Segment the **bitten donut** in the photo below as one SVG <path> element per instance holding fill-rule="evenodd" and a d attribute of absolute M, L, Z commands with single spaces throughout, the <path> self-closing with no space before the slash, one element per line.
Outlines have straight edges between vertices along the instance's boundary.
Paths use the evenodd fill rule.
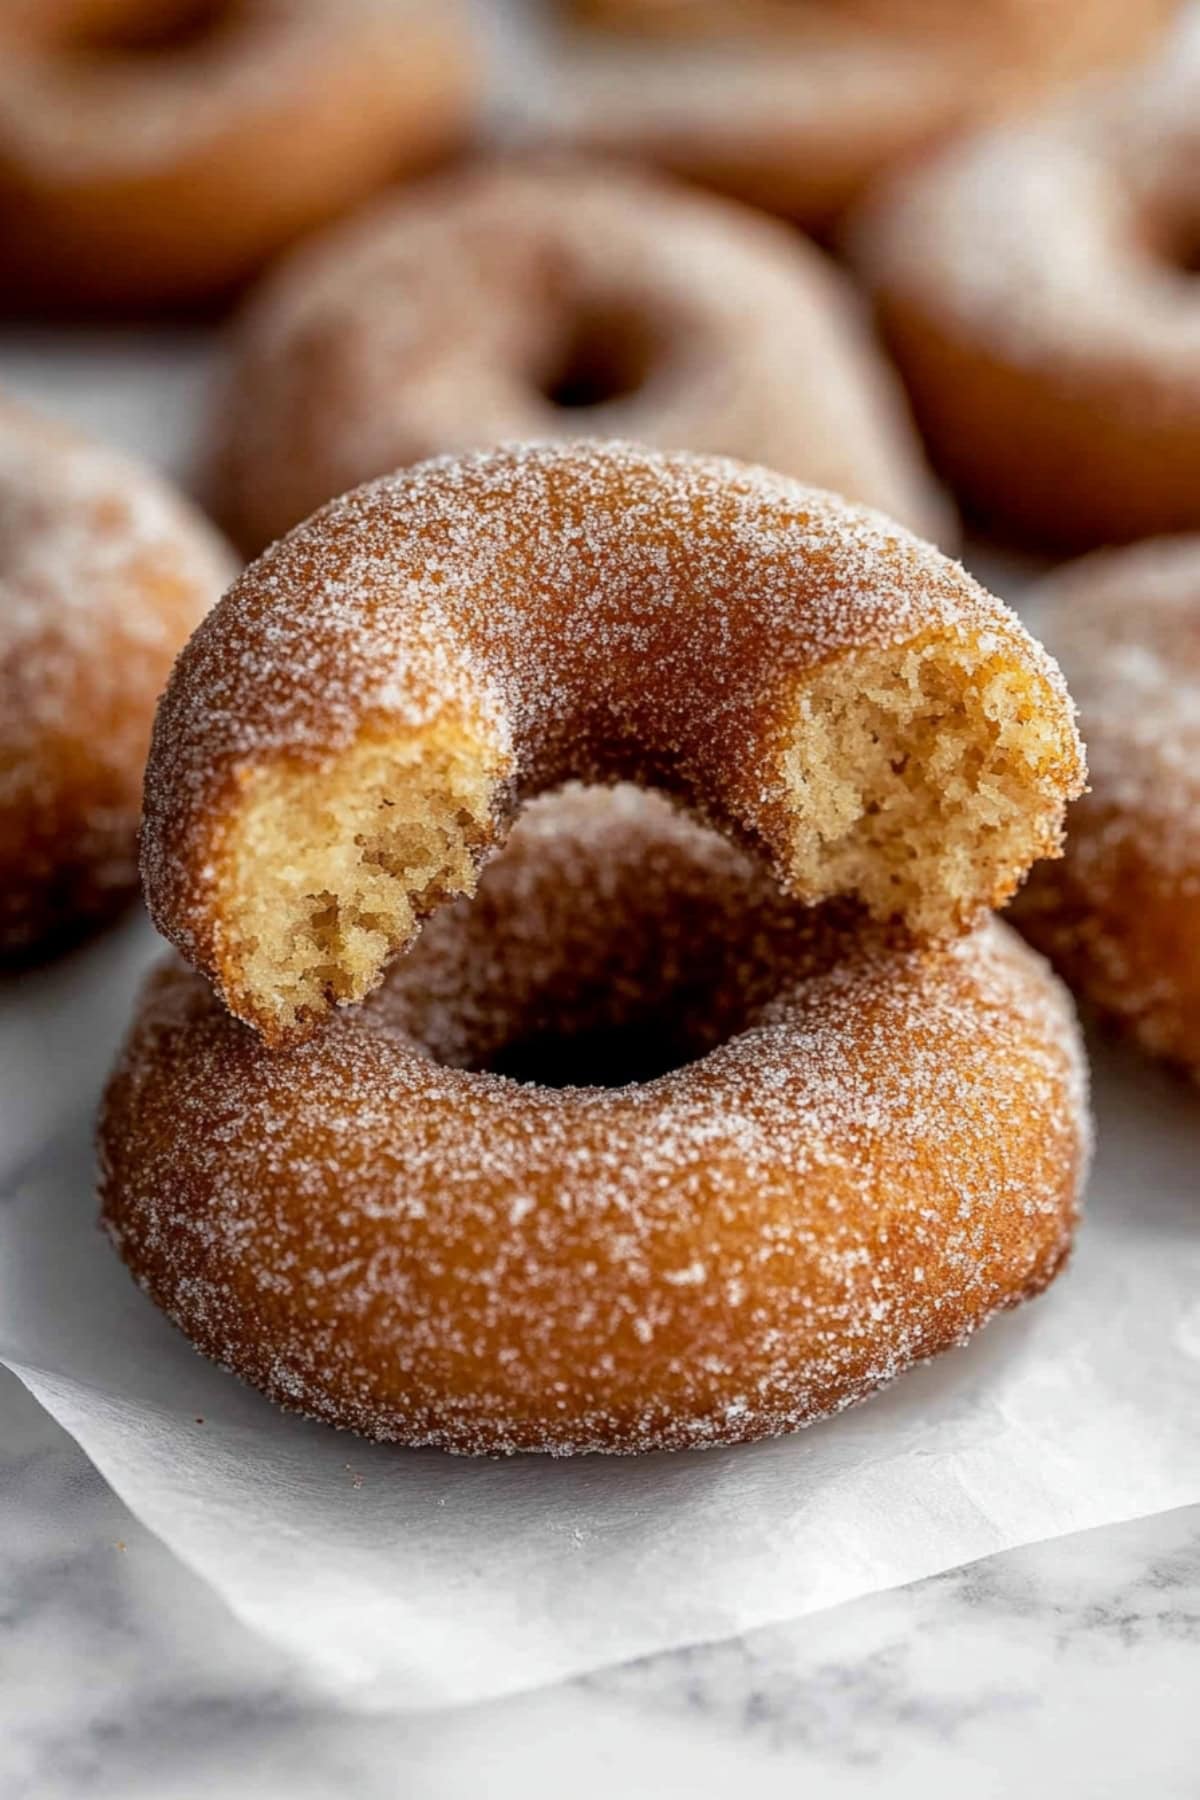
<path fill-rule="evenodd" d="M 134 1276 L 198 1347 L 285 1406 L 370 1436 L 467 1452 L 624 1452 L 732 1443 L 792 1429 L 853 1402 L 1050 1282 L 1070 1248 L 1087 1142 L 1083 1065 L 1070 1003 L 1039 959 L 996 921 L 947 947 L 920 951 L 828 910 L 788 908 L 758 864 L 651 796 L 630 789 L 558 795 L 531 808 L 471 902 L 442 910 L 376 996 L 299 1048 L 274 1054 L 222 1009 L 205 982 L 175 963 L 151 978 L 106 1100 L 99 1132 L 104 1223 Z"/>
<path fill-rule="evenodd" d="M 352 491 L 271 548 L 232 589 L 180 656 L 158 714 L 146 783 L 142 867 L 153 917 L 190 962 L 214 979 L 232 1010 L 277 1044 L 309 1032 L 333 1002 L 361 999 L 432 909 L 474 886 L 481 859 L 503 838 L 521 800 L 573 778 L 658 785 L 758 848 L 800 900 L 852 893 L 879 916 L 901 915 L 916 934 L 954 933 L 1009 894 L 1036 856 L 1056 853 L 1064 804 L 1083 778 L 1070 702 L 1056 670 L 1011 614 L 955 565 L 881 516 L 769 473 L 722 460 L 586 444 L 516 448 L 428 464 Z"/>
<path fill-rule="evenodd" d="M 1200 537 L 1158 541 L 1087 558 L 1057 574 L 1030 599 L 1062 655 L 1080 705 L 1091 765 L 1089 792 L 1071 807 L 1065 859 L 1054 872 L 1037 870 L 1015 916 L 1022 930 L 1051 956 L 1078 992 L 1129 1029 L 1146 1050 L 1184 1065 L 1200 1079 Z"/>
<path fill-rule="evenodd" d="M 7 307 L 139 307 L 205 299 L 243 280 L 298 235 L 338 213 L 389 178 L 428 164 L 461 143 L 469 127 L 476 78 L 461 8 L 448 0 L 128 0 L 14 0 L 0 20 L 0 287 Z"/>
<path fill-rule="evenodd" d="M 877 299 L 880 320 L 937 463 L 981 517 L 1053 549 L 1081 549 L 1200 525 L 1200 306 L 1194 278 L 1200 103 L 1200 58 L 1175 60 L 1138 81 L 1091 93 L 1051 115 L 954 146 L 908 183 L 898 185 L 870 205 L 852 232 L 853 248 Z"/>
<path fill-rule="evenodd" d="M 0 959 L 26 953 L 112 912 L 136 887 L 135 842 L 144 765 L 155 703 L 179 647 L 234 574 L 232 558 L 204 522 L 147 469 L 0 400 Z"/>
<path fill-rule="evenodd" d="M 212 490 L 218 513 L 244 548 L 256 551 L 333 496 L 369 478 L 434 455 L 524 439 L 595 434 L 742 457 L 876 505 L 929 537 L 949 535 L 949 510 L 929 479 L 895 379 L 871 342 L 841 276 L 821 253 L 776 225 L 718 200 L 620 170 L 537 162 L 466 172 L 389 203 L 301 248 L 251 301 L 237 333 L 214 435 Z"/>
<path fill-rule="evenodd" d="M 596 150 L 623 151 L 816 228 L 827 227 L 875 176 L 965 125 L 1026 106 L 1039 94 L 1096 69 L 1122 64 L 1147 48 L 1173 9 L 1172 0 L 896 0 L 809 0 L 800 6 L 783 0 L 721 0 L 671 5 L 668 0 L 600 0 L 587 10 L 605 15 L 601 23 L 636 27 L 625 33 L 594 29 L 567 15 L 549 41 L 549 78 L 534 106 L 540 127 Z"/>

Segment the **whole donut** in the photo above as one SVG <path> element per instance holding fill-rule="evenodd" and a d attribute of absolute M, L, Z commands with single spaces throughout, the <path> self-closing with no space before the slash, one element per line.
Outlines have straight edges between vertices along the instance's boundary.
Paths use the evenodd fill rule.
<path fill-rule="evenodd" d="M 624 152 L 821 230 L 828 227 L 875 177 L 962 127 L 1030 104 L 1037 95 L 1095 70 L 1124 63 L 1146 49 L 1174 9 L 1174 0 L 890 0 L 809 0 L 802 5 L 734 0 L 596 0 L 602 23 L 642 27 L 642 35 L 596 30 L 569 19 L 550 37 L 545 92 L 524 104 L 538 114 L 537 124 L 591 149 Z"/>
<path fill-rule="evenodd" d="M 1030 598 L 1071 677 L 1089 747 L 1090 790 L 1071 807 L 1065 858 L 1057 869 L 1036 871 L 1016 915 L 1022 931 L 1049 954 L 1079 993 L 1127 1028 L 1148 1051 L 1181 1064 L 1200 1076 L 1200 537 L 1161 540 L 1084 559 L 1053 576 Z"/>
<path fill-rule="evenodd" d="M 352 491 L 272 547 L 234 587 L 181 654 L 159 710 L 147 775 L 142 872 L 157 925 L 218 986 L 232 1010 L 277 1043 L 309 1031 L 333 1003 L 360 999 L 437 905 L 474 887 L 480 861 L 503 837 L 521 800 L 573 778 L 658 785 L 760 849 L 798 899 L 854 894 L 879 916 L 902 916 L 919 935 L 953 934 L 1010 894 L 1036 856 L 1057 853 L 1064 801 L 1080 788 L 1083 765 L 1068 698 L 1056 670 L 1011 614 L 955 565 L 881 516 L 743 464 L 613 444 L 523 447 L 423 465 Z"/>
<path fill-rule="evenodd" d="M 204 521 L 148 469 L 0 400 L 0 958 L 29 952 L 113 911 L 137 887 L 136 840 L 143 771 L 155 703 L 180 645 L 234 574 L 234 561 Z"/>
<path fill-rule="evenodd" d="M 937 462 L 979 515 L 1048 548 L 1082 548 L 1200 526 L 1200 308 L 1193 274 L 1200 61 L 1191 55 L 1126 84 L 1090 93 L 1050 115 L 951 147 L 934 163 L 869 207 L 852 234 L 859 263 L 875 291 L 881 323 Z"/>
<path fill-rule="evenodd" d="M 476 78 L 462 14 L 453 0 L 428 7 L 410 0 L 41 0 L 17 0 L 0 21 L 0 284 L 8 307 L 137 307 L 198 300 L 240 283 L 294 238 L 340 212 L 393 175 L 425 166 L 462 142 L 468 127 Z"/>
<path fill-rule="evenodd" d="M 377 208 L 302 248 L 254 296 L 237 332 L 214 435 L 214 492 L 218 512 L 242 546 L 256 551 L 332 496 L 395 467 L 496 442 L 588 434 L 740 456 L 879 506 L 927 536 L 948 535 L 947 509 L 928 479 L 892 373 L 874 351 L 839 273 L 820 253 L 783 229 L 720 201 L 619 169 L 528 162 L 460 173 Z"/>
<path fill-rule="evenodd" d="M 826 909 L 790 909 L 753 861 L 650 796 L 629 790 L 570 793 L 536 804 L 484 876 L 476 900 L 442 911 L 372 999 L 299 1048 L 275 1054 L 225 1012 L 203 980 L 174 963 L 151 978 L 105 1102 L 99 1133 L 104 1224 L 139 1283 L 202 1350 L 287 1407 L 374 1437 L 470 1452 L 634 1451 L 732 1443 L 790 1430 L 844 1407 L 1046 1285 L 1068 1254 L 1087 1145 L 1083 1065 L 1070 1003 L 1038 959 L 995 921 L 946 948 L 918 951 Z"/>

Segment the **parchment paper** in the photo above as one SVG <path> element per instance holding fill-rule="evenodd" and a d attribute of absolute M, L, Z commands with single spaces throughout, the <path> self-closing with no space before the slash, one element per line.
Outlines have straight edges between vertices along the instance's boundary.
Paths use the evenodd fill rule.
<path fill-rule="evenodd" d="M 0 1179 L 0 1355 L 79 1442 L 130 1506 L 255 1629 L 296 1655 L 314 1680 L 362 1708 L 442 1706 L 511 1691 L 661 1648 L 724 1635 L 888 1587 L 1016 1544 L 1200 1500 L 1200 1095 L 1107 1047 L 1097 1053 L 1101 1137 L 1086 1226 L 1073 1267 L 1044 1299 L 988 1328 L 970 1347 L 908 1376 L 868 1405 L 792 1438 L 743 1449 L 625 1459 L 475 1461 L 381 1447 L 283 1415 L 228 1375 L 203 1362 L 137 1291 L 95 1225 L 90 1135 L 96 1096 L 152 939 L 146 928 L 123 932 L 85 955 L 92 1009 L 86 1031 L 28 1033 L 24 1091 L 68 1097 L 71 1120 L 27 1166 Z M 42 1020 L 64 974 L 54 969 L 0 1011 L 0 1047 L 12 1068 L 21 1008 Z"/>

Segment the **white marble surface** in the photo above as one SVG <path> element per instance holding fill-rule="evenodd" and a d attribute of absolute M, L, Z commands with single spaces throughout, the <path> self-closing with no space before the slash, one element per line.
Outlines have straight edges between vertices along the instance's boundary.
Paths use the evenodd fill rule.
<path fill-rule="evenodd" d="M 0 1792 L 8 1800 L 188 1800 L 235 1792 L 249 1800 L 346 1792 L 361 1800 L 416 1793 L 433 1800 L 484 1793 L 491 1800 L 654 1794 L 790 1796 L 802 1790 L 837 1799 L 887 1792 L 890 1800 L 1027 1793 L 1191 1800 L 1200 1790 L 1200 1506 L 1036 1546 L 739 1640 L 662 1656 L 501 1703 L 401 1722 L 339 1715 L 311 1697 L 286 1661 L 260 1643 L 122 1507 L 77 1449 L 7 1375 L 0 1380 Z"/>

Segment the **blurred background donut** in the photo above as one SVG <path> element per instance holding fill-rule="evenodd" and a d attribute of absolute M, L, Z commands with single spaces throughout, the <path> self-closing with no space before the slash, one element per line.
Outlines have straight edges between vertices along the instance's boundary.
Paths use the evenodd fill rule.
<path fill-rule="evenodd" d="M 900 0 L 636 0 L 558 0 L 558 30 L 551 30 L 549 94 L 538 110 L 568 140 L 607 152 L 623 151 L 823 231 L 879 173 L 968 124 L 1029 106 L 1041 95 L 1099 69 L 1118 66 L 1145 52 L 1175 8 L 1171 0 Z"/>
<path fill-rule="evenodd" d="M 944 472 L 986 524 L 1053 550 L 1080 549 L 1200 526 L 1200 309 L 1194 280 L 1200 239 L 1200 58 L 1192 54 L 1113 85 L 1105 84 L 1046 114 L 954 144 L 910 180 L 900 180 L 869 205 L 849 233 L 862 271 L 876 293 L 881 326 L 906 380 L 923 429 Z"/>
<path fill-rule="evenodd" d="M 1033 595 L 1034 616 L 1062 659 L 1080 709 L 1089 752 L 1089 789 L 1070 808 L 1066 854 L 1060 864 L 1038 866 L 1015 908 L 1016 920 L 1029 938 L 1050 956 L 1079 994 L 1131 1033 L 1146 1051 L 1184 1066 L 1200 1080 L 1200 536 L 1161 539 L 1084 558 L 1052 575 Z"/>
<path fill-rule="evenodd" d="M 876 346 L 857 296 L 830 260 L 796 234 L 731 203 L 619 166 L 527 162 L 468 170 L 376 207 L 297 250 L 253 297 L 236 329 L 213 432 L 210 492 L 225 524 L 244 549 L 253 553 L 335 495 L 395 467 L 508 440 L 614 435 L 660 447 L 721 453 L 762 464 L 877 507 L 944 545 L 954 537 L 953 513 L 928 475 L 901 389 Z"/>
<path fill-rule="evenodd" d="M 136 839 L 143 771 L 155 702 L 179 648 L 234 574 L 234 562 L 211 528 L 157 476 L 120 455 L 0 399 L 0 961 L 25 955 L 112 913 L 136 891 Z"/>
<path fill-rule="evenodd" d="M 288 243 L 396 175 L 426 166 L 460 146 L 471 128 L 478 69 L 459 6 L 450 0 L 431 6 L 409 0 L 68 0 L 11 0 L 0 12 L 0 290 L 9 309 L 147 307 L 209 298 L 245 279 Z"/>

